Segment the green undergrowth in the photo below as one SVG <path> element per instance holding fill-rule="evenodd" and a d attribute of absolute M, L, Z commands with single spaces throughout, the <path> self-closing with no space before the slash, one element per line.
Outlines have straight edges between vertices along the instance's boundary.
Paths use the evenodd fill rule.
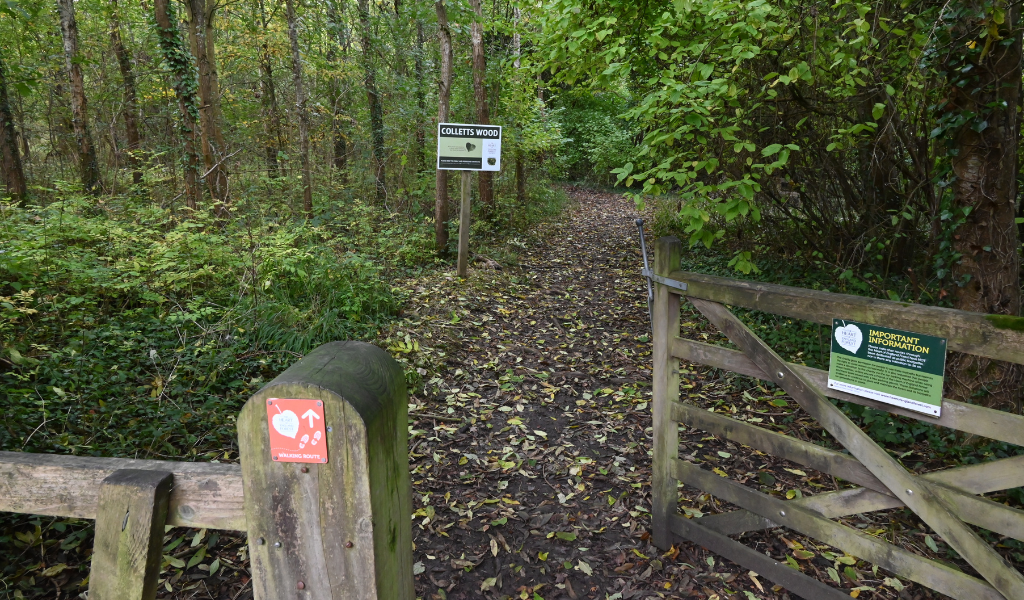
<path fill-rule="evenodd" d="M 156 457 L 230 456 L 234 449 L 234 415 L 250 393 L 309 349 L 333 339 L 366 339 L 397 309 L 397 298 L 381 276 L 383 265 L 365 250 L 359 235 L 346 230 L 350 210 L 315 224 L 240 215 L 224 224 L 205 211 L 186 221 L 156 207 L 114 203 L 97 210 L 94 200 L 73 196 L 61 201 L 20 210 L 6 209 L 0 231 L 0 376 L 6 419 L 0 430 L 0 449 L 90 455 Z"/>
<path fill-rule="evenodd" d="M 318 216 L 307 222 L 271 205 L 239 199 L 229 220 L 201 211 L 189 218 L 132 197 L 92 198 L 58 191 L 48 203 L 18 209 L 1 205 L 0 226 L 0 397 L 6 417 L 0 429 L 0 450 L 184 460 L 236 459 L 234 417 L 250 395 L 312 348 L 332 340 L 359 339 L 373 342 L 399 311 L 405 295 L 398 282 L 409 275 L 448 267 L 452 257 L 436 257 L 431 218 L 395 214 L 340 192 L 336 201 L 317 197 Z M 565 203 L 564 193 L 535 183 L 528 207 L 514 207 L 506 194 L 498 194 L 495 209 L 474 224 L 474 254 L 499 262 L 515 261 L 515 234 L 557 214 Z"/>

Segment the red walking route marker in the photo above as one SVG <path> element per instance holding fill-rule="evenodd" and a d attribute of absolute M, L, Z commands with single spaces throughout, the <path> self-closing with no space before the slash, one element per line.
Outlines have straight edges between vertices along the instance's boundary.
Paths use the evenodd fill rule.
<path fill-rule="evenodd" d="M 272 398 L 267 400 L 267 411 L 271 453 L 273 461 L 282 462 L 326 463 L 328 459 L 323 407 L 323 401 L 311 399 L 284 399 Z"/>

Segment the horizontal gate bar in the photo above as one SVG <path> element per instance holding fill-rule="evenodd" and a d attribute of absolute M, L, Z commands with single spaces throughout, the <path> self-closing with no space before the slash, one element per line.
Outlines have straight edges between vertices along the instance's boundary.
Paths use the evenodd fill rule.
<path fill-rule="evenodd" d="M 780 285 L 738 280 L 675 270 L 667 278 L 687 284 L 686 296 L 757 310 L 831 326 L 832 319 L 836 317 L 947 338 L 949 349 L 1024 365 L 1024 318 L 979 313 L 806 289 Z"/>
<path fill-rule="evenodd" d="M 839 496 L 835 496 L 836 507 L 830 516 L 842 516 L 899 507 L 904 505 L 857 460 L 849 455 L 701 409 L 688 403 L 671 403 L 671 413 L 674 420 L 777 456 L 864 486 L 864 493 L 852 494 L 857 490 L 842 490 Z M 1024 512 L 974 495 L 1024 485 L 1024 455 L 925 474 L 922 479 L 939 484 L 935 489 L 960 518 L 972 524 L 1024 541 Z M 813 495 L 814 510 L 824 512 L 822 507 L 828 494 Z"/>
<path fill-rule="evenodd" d="M 672 531 L 679 537 L 695 543 L 769 579 L 807 600 L 847 600 L 851 597 L 841 589 L 834 588 L 753 549 L 705 527 L 700 523 L 703 519 L 688 519 L 676 513 L 670 520 Z"/>
<path fill-rule="evenodd" d="M 826 371 L 787 362 L 788 366 L 814 385 L 819 393 L 837 399 L 916 419 L 923 422 L 946 427 L 1017 445 L 1024 446 L 1024 416 L 947 399 L 943 399 L 942 415 L 938 418 L 828 388 Z M 671 352 L 674 357 L 728 370 L 749 376 L 771 381 L 769 377 L 742 352 L 678 337 L 672 341 Z"/>
<path fill-rule="evenodd" d="M 958 600 L 1004 600 L 1003 596 L 985 581 L 970 576 L 943 564 L 919 556 L 864 533 L 824 518 L 819 514 L 792 502 L 783 501 L 755 491 L 735 482 L 703 470 L 685 461 L 677 459 L 674 464 L 675 477 L 685 484 L 705 491 L 721 499 L 761 515 L 771 515 L 771 520 L 789 528 L 824 542 L 852 555 L 878 565 L 896 574 L 930 587 Z"/>
<path fill-rule="evenodd" d="M 0 511 L 89 519 L 95 519 L 101 482 L 109 475 L 121 469 L 165 471 L 173 474 L 174 486 L 171 492 L 166 525 L 244 531 L 245 523 L 241 469 L 235 464 L 200 463 L 70 456 L 13 452 L 0 452 Z"/>
<path fill-rule="evenodd" d="M 997 590 L 1008 598 L 1024 598 L 1024 576 L 975 531 L 958 517 L 929 484 L 910 472 L 817 390 L 722 304 L 691 297 L 690 302 L 764 371 L 773 376 L 773 381 L 787 392 L 814 419 L 882 482 L 895 495 L 964 559 Z"/>

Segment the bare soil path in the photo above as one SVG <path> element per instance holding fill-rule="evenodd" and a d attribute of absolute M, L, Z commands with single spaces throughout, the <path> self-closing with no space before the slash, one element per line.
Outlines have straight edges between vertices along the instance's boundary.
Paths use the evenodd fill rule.
<path fill-rule="evenodd" d="M 651 346 L 634 206 L 622 196 L 570 189 L 575 204 L 564 221 L 542 231 L 520 252 L 518 269 L 494 269 L 481 262 L 465 283 L 444 274 L 413 282 L 406 315 L 391 337 L 389 349 L 428 376 L 421 394 L 413 396 L 411 454 L 415 509 L 414 530 L 417 592 L 425 598 L 555 598 L 748 597 L 741 590 L 748 590 L 758 598 L 775 597 L 770 585 L 707 555 L 703 549 L 685 546 L 664 554 L 649 543 L 650 423 Z"/>

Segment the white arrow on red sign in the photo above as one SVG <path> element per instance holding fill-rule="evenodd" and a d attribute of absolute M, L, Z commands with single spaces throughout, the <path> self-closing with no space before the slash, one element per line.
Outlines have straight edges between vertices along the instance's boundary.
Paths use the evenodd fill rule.
<path fill-rule="evenodd" d="M 312 420 L 321 418 L 311 409 L 308 409 L 300 418 L 303 419 L 309 418 L 309 428 L 313 428 L 314 424 Z"/>

